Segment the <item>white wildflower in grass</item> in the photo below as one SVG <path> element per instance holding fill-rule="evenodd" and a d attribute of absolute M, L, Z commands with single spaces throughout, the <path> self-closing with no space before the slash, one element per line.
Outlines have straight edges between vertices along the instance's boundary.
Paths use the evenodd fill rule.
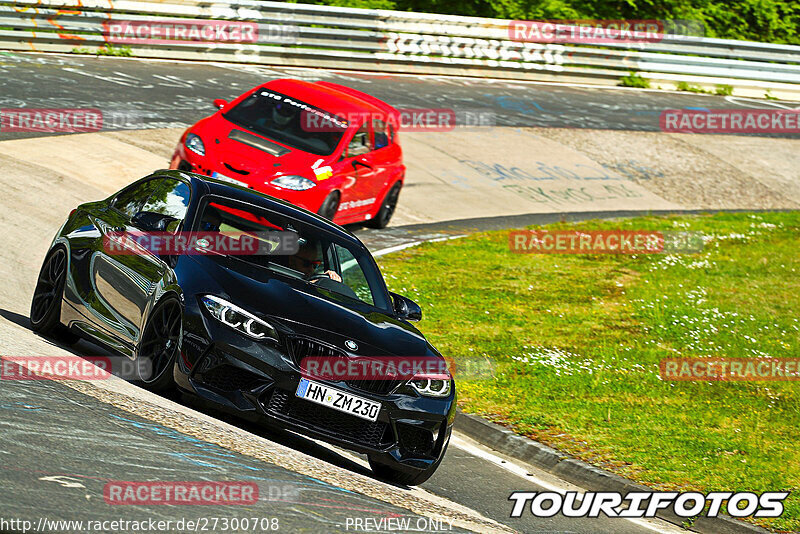
<path fill-rule="evenodd" d="M 713 234 L 713 240 L 736 240 L 749 241 L 750 239 L 749 235 L 733 232 L 732 233 L 723 235 Z"/>
<path fill-rule="evenodd" d="M 753 334 L 757 332 L 776 332 L 782 336 L 788 335 L 788 331 L 783 330 L 778 323 L 767 323 L 759 325 L 755 316 L 742 317 L 737 311 L 720 311 L 718 307 L 708 308 L 703 306 L 707 297 L 707 289 L 699 287 L 675 296 L 671 301 L 661 297 L 655 297 L 650 303 L 640 299 L 633 300 L 642 315 L 649 316 L 658 313 L 659 321 L 655 326 L 642 328 L 652 339 L 643 341 L 643 346 L 654 345 L 664 349 L 671 343 L 677 342 L 682 350 L 694 352 L 696 356 L 728 356 L 769 358 L 775 357 L 764 350 L 763 341 Z"/>
<path fill-rule="evenodd" d="M 696 261 L 686 265 L 686 268 L 690 269 L 711 268 L 717 264 L 713 262 L 710 262 L 706 259 L 702 260 Z"/>
<path fill-rule="evenodd" d="M 672 254 L 668 254 L 659 261 L 653 262 L 649 267 L 650 271 L 664 270 L 675 267 L 681 267 L 689 269 L 710 269 L 717 266 L 716 262 L 705 259 L 694 259 L 698 256 L 683 256 Z"/>
<path fill-rule="evenodd" d="M 623 362 L 628 362 L 629 358 L 625 357 L 611 363 L 589 359 L 577 354 L 555 347 L 547 347 L 523 346 L 527 351 L 523 352 L 521 356 L 512 356 L 512 360 L 531 366 L 541 366 L 551 368 L 557 376 L 590 375 L 603 372 L 630 373 L 648 373 L 648 369 L 642 363 L 635 363 L 629 366 L 624 365 Z M 658 375 L 660 371 L 656 363 L 649 372 L 654 375 Z M 617 360 L 616 356 L 611 356 L 611 360 Z"/>

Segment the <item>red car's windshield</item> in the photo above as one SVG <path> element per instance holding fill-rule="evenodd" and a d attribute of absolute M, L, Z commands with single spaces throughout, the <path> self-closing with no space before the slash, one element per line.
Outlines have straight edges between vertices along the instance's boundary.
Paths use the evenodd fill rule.
<path fill-rule="evenodd" d="M 332 154 L 341 140 L 348 126 L 347 121 L 343 118 L 282 94 L 266 89 L 259 89 L 222 116 L 228 120 L 242 127 L 275 140 L 290 147 L 314 154 L 326 156 Z"/>

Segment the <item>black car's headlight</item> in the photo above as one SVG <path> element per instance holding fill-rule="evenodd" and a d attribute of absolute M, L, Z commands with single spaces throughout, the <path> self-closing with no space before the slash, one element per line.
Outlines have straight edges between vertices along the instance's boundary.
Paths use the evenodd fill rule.
<path fill-rule="evenodd" d="M 198 135 L 192 133 L 188 133 L 186 137 L 185 142 L 185 146 L 190 150 L 198 154 L 198 155 L 205 156 L 205 148 L 203 143 L 201 139 Z"/>
<path fill-rule="evenodd" d="M 253 339 L 259 340 L 272 339 L 278 341 L 278 334 L 272 325 L 241 308 L 225 300 L 215 296 L 207 295 L 201 298 L 204 305 L 211 315 L 222 323 Z"/>
<path fill-rule="evenodd" d="M 409 383 L 417 392 L 424 396 L 441 398 L 449 396 L 451 389 L 451 379 L 438 378 L 430 378 L 422 376 L 416 376 L 410 380 Z"/>

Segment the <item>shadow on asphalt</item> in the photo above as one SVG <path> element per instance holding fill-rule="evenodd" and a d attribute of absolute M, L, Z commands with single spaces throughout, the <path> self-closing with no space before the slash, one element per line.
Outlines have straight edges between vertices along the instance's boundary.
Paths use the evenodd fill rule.
<path fill-rule="evenodd" d="M 31 325 L 30 320 L 27 316 L 14 312 L 0 308 L 0 316 L 11 322 L 23 327 L 29 330 Z"/>
<path fill-rule="evenodd" d="M 295 433 L 270 426 L 269 427 L 246 421 L 226 412 L 222 411 L 200 399 L 187 394 L 180 394 L 180 400 L 175 401 L 206 414 L 257 436 L 298 451 L 331 464 L 376 479 L 371 470 L 333 450 L 310 439 Z"/>

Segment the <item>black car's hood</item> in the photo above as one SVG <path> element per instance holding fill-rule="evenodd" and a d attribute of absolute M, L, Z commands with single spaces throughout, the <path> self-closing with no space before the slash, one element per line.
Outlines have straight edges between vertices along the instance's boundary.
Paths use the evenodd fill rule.
<path fill-rule="evenodd" d="M 348 339 L 359 343 L 358 354 L 366 356 L 430 356 L 436 354 L 422 334 L 415 327 L 373 307 L 358 303 L 302 281 L 278 274 L 261 267 L 253 266 L 234 258 L 220 257 L 190 256 L 213 281 L 218 288 L 205 290 L 226 299 L 256 315 L 271 319 L 291 332 L 316 338 L 345 350 L 344 341 Z"/>

